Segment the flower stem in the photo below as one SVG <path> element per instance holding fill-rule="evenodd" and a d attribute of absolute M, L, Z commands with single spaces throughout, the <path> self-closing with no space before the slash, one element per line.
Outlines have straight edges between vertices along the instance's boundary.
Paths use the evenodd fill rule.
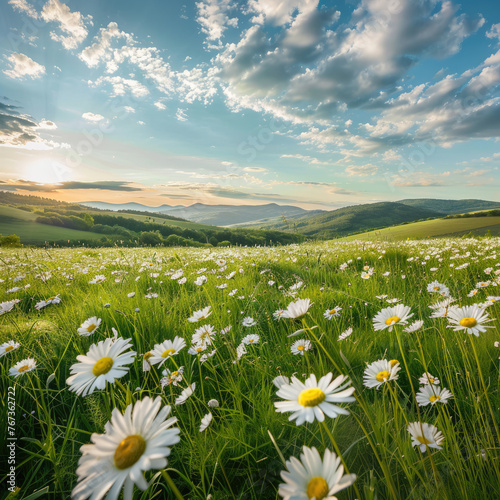
<path fill-rule="evenodd" d="M 174 483 L 170 476 L 166 470 L 162 470 L 161 473 L 164 478 L 173 492 L 175 496 L 178 500 L 184 500 L 184 498 Z"/>

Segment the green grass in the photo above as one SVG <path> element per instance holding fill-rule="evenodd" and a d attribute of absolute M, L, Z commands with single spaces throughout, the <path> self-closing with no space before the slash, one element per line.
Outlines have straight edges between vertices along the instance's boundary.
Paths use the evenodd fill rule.
<path fill-rule="evenodd" d="M 500 217 L 480 217 L 476 218 L 450 219 L 440 219 L 411 223 L 358 234 L 343 238 L 343 240 L 348 241 L 360 240 L 367 241 L 395 241 L 407 239 L 434 237 L 457 237 L 471 233 L 478 236 L 483 236 L 490 231 L 492 236 L 496 236 L 500 235 Z"/>
<path fill-rule="evenodd" d="M 39 249 L 1 250 L 0 301 L 20 299 L 12 311 L 0 316 L 0 343 L 16 339 L 22 347 L 0 358 L 0 393 L 4 402 L 10 386 L 16 389 L 17 484 L 19 500 L 47 487 L 42 499 L 69 498 L 74 487 L 81 446 L 90 442 L 91 433 L 102 433 L 114 407 L 123 413 L 128 405 L 148 396 L 160 396 L 178 419 L 181 441 L 172 447 L 167 470 L 184 499 L 277 499 L 284 459 L 299 457 L 303 445 L 340 450 L 348 470 L 358 476 L 354 486 L 335 494 L 340 499 L 496 499 L 500 488 L 499 349 L 493 346 L 500 339 L 498 319 L 488 323 L 495 327 L 477 337 L 447 328 L 446 318 L 430 319 L 429 305 L 439 298 L 425 290 L 433 279 L 445 284 L 461 306 L 482 302 L 499 289 L 492 286 L 478 291 L 475 297 L 466 297 L 479 281 L 499 279 L 485 268 L 500 269 L 500 239 L 476 240 L 447 239 L 391 243 L 331 242 L 271 248 L 205 249 Z M 132 340 L 134 351 L 143 355 L 160 342 L 181 335 L 189 346 L 192 334 L 199 325 L 212 324 L 217 332 L 231 324 L 231 332 L 214 338 L 215 355 L 203 363 L 186 348 L 165 362 L 168 369 L 184 366 L 184 378 L 177 387 L 160 388 L 161 367 L 144 373 L 139 355 L 121 381 L 83 398 L 68 390 L 66 382 L 78 354 L 86 354 L 91 344 L 112 336 L 114 327 L 121 337 Z M 278 374 L 303 379 L 313 373 L 319 378 L 329 373 L 347 375 L 355 388 L 356 402 L 342 404 L 351 414 L 325 419 L 326 428 L 316 422 L 299 426 L 288 420 L 289 414 L 276 413 L 273 402 L 281 401 L 272 382 Z M 376 297 L 399 298 L 425 326 L 410 335 L 397 325 L 393 330 L 374 331 L 372 318 L 390 304 Z M 426 369 L 454 394 L 447 404 L 418 407 L 415 401 L 419 378 Z M 411 443 L 407 422 L 423 421 L 436 426 L 444 435 L 443 449 L 421 454 Z M 400 360 L 399 378 L 377 390 L 363 387 L 365 365 L 380 359 Z M 145 472 L 150 485 L 146 492 L 134 489 L 134 499 L 175 498 L 163 476 L 157 470 Z M 273 321 L 273 312 L 299 298 L 310 298 L 313 304 L 304 318 Z M 39 363 L 36 370 L 13 379 L 7 372 L 15 363 L 31 356 Z M 78 326 L 93 315 L 103 319 L 98 331 L 88 338 L 77 334 Z M 260 335 L 260 343 L 246 347 L 248 352 L 235 364 L 237 346 L 249 332 Z M 314 347 L 303 356 L 292 356 L 289 346 L 300 338 L 309 339 Z M 183 388 L 195 381 L 197 389 L 183 406 L 172 404 Z M 213 313 L 200 324 L 186 321 L 192 312 L 210 305 Z M 37 311 L 34 304 L 59 293 L 63 302 Z M 200 419 L 211 410 L 214 420 L 205 432 L 199 433 Z M 337 305 L 342 308 L 340 317 L 327 320 L 322 314 Z M 180 268 L 188 281 L 181 285 L 169 275 Z M 366 265 L 375 269 L 372 278 L 365 280 L 360 275 Z M 486 310 L 491 317 L 500 318 L 499 303 Z M 7 412 L 1 408 L 0 429 L 7 429 Z M 339 343 L 338 335 L 352 326 L 353 334 Z M 241 322 L 248 315 L 258 322 L 248 329 Z M 202 287 L 193 283 L 201 273 L 208 279 Z M 293 297 L 289 295 L 291 285 L 304 282 Z M 100 284 L 88 284 L 98 274 L 107 278 Z M 221 406 L 209 409 L 206 403 L 214 397 Z M 159 293 L 158 298 L 144 298 L 147 292 Z M 6 291 L 31 284 L 14 294 Z M 298 336 L 288 337 L 300 328 L 306 330 Z M 225 260 L 225 269 L 219 269 L 218 259 Z M 226 289 L 215 288 L 227 282 Z"/>
<path fill-rule="evenodd" d="M 4 236 L 12 234 L 17 234 L 21 239 L 21 243 L 32 244 L 40 244 L 46 241 L 69 240 L 77 241 L 80 240 L 100 239 L 103 235 L 95 233 L 70 229 L 38 223 L 34 220 L 40 215 L 0 204 L 0 234 Z"/>

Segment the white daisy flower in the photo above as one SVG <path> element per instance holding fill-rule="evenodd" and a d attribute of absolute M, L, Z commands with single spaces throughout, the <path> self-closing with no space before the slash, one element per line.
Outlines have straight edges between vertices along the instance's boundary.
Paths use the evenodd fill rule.
<path fill-rule="evenodd" d="M 386 308 L 379 312 L 373 319 L 374 331 L 388 329 L 390 333 L 396 324 L 402 324 L 406 325 L 409 318 L 413 316 L 413 313 L 410 314 L 411 308 L 402 304 L 398 304 L 398 305 L 391 307 Z"/>
<path fill-rule="evenodd" d="M 248 316 L 249 317 L 245 317 L 242 321 L 242 326 L 247 327 L 251 327 L 256 325 L 257 323 L 253 318 Z"/>
<path fill-rule="evenodd" d="M 242 339 L 241 343 L 247 345 L 253 344 L 257 344 L 259 343 L 260 339 L 259 335 L 255 334 L 249 334 Z"/>
<path fill-rule="evenodd" d="M 283 318 L 298 318 L 306 314 L 313 303 L 311 303 L 309 298 L 304 299 L 299 299 L 296 301 L 289 304 L 287 308 L 281 316 Z"/>
<path fill-rule="evenodd" d="M 188 318 L 188 321 L 193 323 L 201 321 L 208 318 L 212 313 L 211 309 L 211 305 L 204 308 L 204 309 L 196 311 L 193 312 L 191 317 Z"/>
<path fill-rule="evenodd" d="M 416 395 L 416 399 L 420 407 L 421 406 L 433 405 L 438 402 L 446 404 L 449 399 L 453 397 L 452 393 L 448 389 L 440 387 L 436 385 L 426 385 L 421 387 L 419 391 Z"/>
<path fill-rule="evenodd" d="M 214 327 L 209 324 L 208 325 L 204 325 L 195 330 L 195 332 L 192 337 L 191 342 L 192 344 L 196 344 L 211 345 L 216 333 Z"/>
<path fill-rule="evenodd" d="M 279 320 L 283 318 L 284 317 L 283 315 L 285 312 L 285 310 L 281 309 L 277 309 L 273 314 L 273 319 L 275 320 Z"/>
<path fill-rule="evenodd" d="M 368 365 L 364 372 L 364 384 L 366 387 L 379 389 L 385 382 L 398 379 L 398 373 L 401 368 L 397 360 L 392 360 L 390 361 L 383 359 L 374 362 Z"/>
<path fill-rule="evenodd" d="M 307 421 L 311 423 L 315 420 L 323 422 L 326 414 L 329 418 L 334 418 L 341 414 L 346 415 L 350 413 L 347 410 L 332 403 L 343 403 L 356 401 L 352 395 L 355 390 L 353 387 L 348 387 L 351 382 L 347 376 L 339 375 L 336 379 L 332 381 L 333 373 L 328 373 L 317 382 L 316 376 L 312 374 L 303 382 L 293 376 L 290 384 L 283 384 L 275 395 L 286 400 L 274 403 L 277 412 L 293 412 L 289 419 L 291 421 L 296 419 L 296 425 L 300 425 Z"/>
<path fill-rule="evenodd" d="M 185 403 L 189 397 L 193 394 L 196 387 L 196 383 L 192 383 L 192 384 L 182 391 L 180 395 L 176 398 L 175 403 L 175 405 L 181 405 Z"/>
<path fill-rule="evenodd" d="M 287 470 L 280 473 L 284 482 L 279 487 L 279 495 L 285 500 L 307 500 L 311 499 L 322 500 L 336 500 L 336 493 L 352 485 L 356 479 L 356 474 L 344 475 L 344 468 L 339 457 L 328 449 L 325 450 L 323 461 L 316 448 L 309 448 L 304 446 L 299 460 L 293 456 L 285 465 Z"/>
<path fill-rule="evenodd" d="M 128 365 L 134 362 L 136 354 L 135 350 L 124 352 L 132 346 L 131 339 L 115 338 L 108 338 L 95 344 L 91 345 L 87 354 L 76 356 L 79 363 L 73 364 L 70 370 L 71 375 L 66 382 L 69 386 L 69 390 L 74 392 L 78 395 L 87 396 L 97 389 L 101 390 L 106 387 L 106 382 L 114 383 L 115 379 L 121 378 L 128 373 L 129 369 Z"/>
<path fill-rule="evenodd" d="M 352 327 L 348 327 L 344 332 L 340 334 L 337 340 L 337 341 L 341 341 L 347 338 L 352 334 L 353 330 L 353 328 Z"/>
<path fill-rule="evenodd" d="M 9 369 L 9 375 L 12 376 L 17 377 L 24 374 L 35 370 L 37 366 L 37 362 L 32 358 L 27 358 L 17 363 Z"/>
<path fill-rule="evenodd" d="M 435 377 L 429 373 L 424 373 L 419 379 L 419 383 L 422 385 L 439 385 L 440 383 L 439 378 Z"/>
<path fill-rule="evenodd" d="M 286 385 L 290 384 L 290 380 L 289 377 L 280 375 L 273 379 L 272 383 L 279 389 L 284 385 Z"/>
<path fill-rule="evenodd" d="M 444 437 L 441 432 L 434 426 L 426 423 L 414 422 L 409 424 L 407 430 L 411 435 L 412 441 L 412 445 L 419 447 L 422 453 L 426 452 L 427 447 L 439 450 L 443 448 L 439 445 L 444 441 Z"/>
<path fill-rule="evenodd" d="M 473 334 L 478 337 L 480 333 L 485 333 L 487 328 L 495 328 L 491 325 L 485 325 L 495 319 L 489 317 L 487 312 L 476 304 L 469 306 L 465 306 L 461 308 L 458 307 L 450 310 L 447 317 L 450 324 L 446 328 L 453 328 L 454 331 L 460 331 L 464 330 L 469 334 Z"/>
<path fill-rule="evenodd" d="M 424 321 L 420 320 L 416 320 L 411 324 L 406 327 L 403 331 L 408 333 L 412 333 L 419 330 L 423 325 L 424 323 Z"/>
<path fill-rule="evenodd" d="M 340 317 L 340 313 L 342 310 L 342 308 L 338 306 L 335 307 L 331 309 L 327 309 L 323 315 L 326 319 L 330 320 L 334 317 Z"/>
<path fill-rule="evenodd" d="M 151 365 L 157 365 L 162 366 L 168 358 L 178 354 L 180 350 L 186 347 L 186 342 L 182 337 L 175 336 L 174 340 L 166 340 L 160 344 L 156 344 L 151 352 L 152 352 L 152 356 L 148 360 Z"/>
<path fill-rule="evenodd" d="M 12 351 L 13 351 L 19 348 L 21 344 L 16 342 L 12 340 L 10 340 L 0 345 L 0 357 L 1 357 Z"/>
<path fill-rule="evenodd" d="M 13 299 L 15 300 L 7 301 L 0 303 L 0 316 L 10 311 L 11 311 L 15 304 L 19 303 L 21 301 L 18 299 Z"/>
<path fill-rule="evenodd" d="M 439 293 L 437 294 L 448 296 L 449 294 L 449 289 L 445 285 L 440 283 L 437 281 L 433 281 L 433 282 L 427 285 L 427 291 L 431 293 Z"/>
<path fill-rule="evenodd" d="M 199 431 L 200 433 L 206 430 L 210 424 L 212 420 L 212 415 L 213 414 L 209 413 L 202 418 L 200 427 Z"/>
<path fill-rule="evenodd" d="M 46 300 L 43 300 L 39 302 L 35 305 L 36 310 L 40 310 L 45 307 L 52 304 L 57 304 L 61 302 L 59 295 L 58 295 L 51 297 Z"/>
<path fill-rule="evenodd" d="M 134 484 L 144 491 L 150 486 L 143 475 L 143 471 L 164 469 L 167 465 L 167 458 L 171 453 L 170 447 L 180 441 L 179 428 L 170 428 L 178 419 L 173 417 L 167 419 L 171 409 L 170 405 L 161 407 L 161 396 L 153 400 L 147 397 L 142 400 L 128 406 L 123 416 L 116 407 L 112 412 L 111 419 L 106 425 L 104 434 L 92 434 L 91 439 L 92 443 L 81 447 L 82 456 L 77 467 L 78 482 L 72 493 L 72 500 L 101 499 L 107 494 L 109 500 L 118 498 L 123 486 L 124 492 L 124 500 L 132 500 Z"/>
<path fill-rule="evenodd" d="M 81 324 L 77 331 L 78 334 L 82 336 L 89 336 L 96 332 L 96 331 L 100 325 L 102 320 L 100 319 L 95 316 L 88 319 Z"/>
<path fill-rule="evenodd" d="M 171 384 L 176 387 L 178 383 L 182 381 L 184 369 L 183 365 L 176 370 L 172 371 L 166 368 L 162 373 L 163 377 L 160 381 L 162 389 L 167 386 Z"/>
<path fill-rule="evenodd" d="M 304 352 L 310 350 L 312 347 L 310 340 L 304 339 L 300 339 L 293 343 L 291 347 L 290 347 L 292 354 L 297 355 L 304 355 Z"/>
<path fill-rule="evenodd" d="M 144 372 L 146 371 L 150 371 L 151 367 L 150 359 L 153 355 L 152 351 L 146 352 L 143 356 L 142 368 Z"/>
<path fill-rule="evenodd" d="M 216 399 L 212 399 L 208 401 L 208 406 L 214 408 L 219 407 L 219 403 Z"/>

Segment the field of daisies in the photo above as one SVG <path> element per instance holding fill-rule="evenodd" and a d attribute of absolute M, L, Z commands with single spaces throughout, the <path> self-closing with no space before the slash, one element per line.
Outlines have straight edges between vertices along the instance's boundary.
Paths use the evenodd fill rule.
<path fill-rule="evenodd" d="M 500 347 L 500 238 L 409 241 L 402 243 L 330 242 L 269 248 L 52 250 L 31 249 L 0 252 L 0 445 L 0 492 L 13 499 L 259 499 L 496 499 L 500 490 Z"/>

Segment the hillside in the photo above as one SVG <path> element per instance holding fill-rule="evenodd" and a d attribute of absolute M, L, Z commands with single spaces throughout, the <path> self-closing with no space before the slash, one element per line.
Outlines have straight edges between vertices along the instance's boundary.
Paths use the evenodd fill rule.
<path fill-rule="evenodd" d="M 494 236 L 500 236 L 500 217 L 472 217 L 470 218 L 444 219 L 443 218 L 400 225 L 354 235 L 344 238 L 347 241 L 357 240 L 370 241 L 394 241 L 410 239 L 419 239 L 431 237 L 437 238 L 442 237 L 458 237 L 471 234 L 477 236 L 483 236 L 488 233 Z"/>
<path fill-rule="evenodd" d="M 326 239 L 345 236 L 354 233 L 376 228 L 380 228 L 422 219 L 440 217 L 439 213 L 422 208 L 417 208 L 398 203 L 388 202 L 359 205 L 347 207 L 324 213 L 297 217 L 291 220 L 277 222 L 264 226 L 272 229 L 297 232 L 309 236 L 314 236 Z"/>
<path fill-rule="evenodd" d="M 405 200 L 398 201 L 398 203 L 417 208 L 422 208 L 448 215 L 455 214 L 460 214 L 470 212 L 500 208 L 500 202 L 496 202 L 476 199 L 451 200 L 437 199 L 407 199 Z"/>
<path fill-rule="evenodd" d="M 181 208 L 185 207 L 181 205 L 172 206 L 164 204 L 156 207 L 152 206 L 145 205 L 138 203 L 132 202 L 120 204 L 98 201 L 89 201 L 87 202 L 81 202 L 80 204 L 87 207 L 95 208 L 101 210 L 109 210 L 114 211 L 129 210 L 145 212 L 151 212 L 156 213 L 161 212 L 165 212 L 172 209 Z"/>

